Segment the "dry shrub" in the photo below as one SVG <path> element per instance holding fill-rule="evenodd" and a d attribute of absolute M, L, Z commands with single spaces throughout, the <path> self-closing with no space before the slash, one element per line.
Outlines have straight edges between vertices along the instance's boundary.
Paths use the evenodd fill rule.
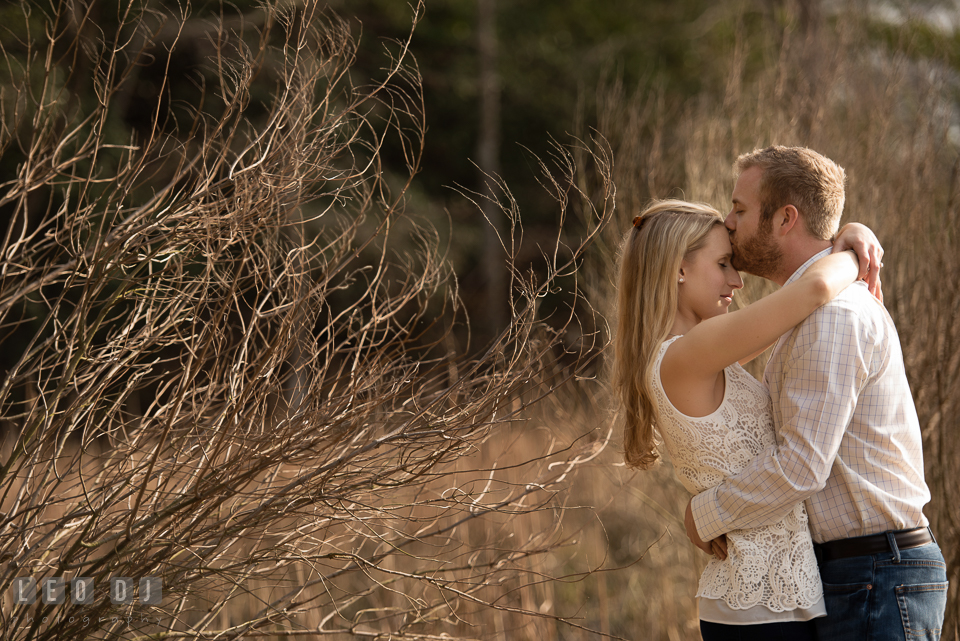
<path fill-rule="evenodd" d="M 425 133 L 419 77 L 403 42 L 390 47 L 382 78 L 360 86 L 352 73 L 354 43 L 344 22 L 310 2 L 290 9 L 269 2 L 253 14 L 210 21 L 152 13 L 147 2 L 122 3 L 117 33 L 102 32 L 92 16 L 97 3 L 38 6 L 20 4 L 25 36 L 6 41 L 1 150 L 16 174 L 1 185 L 0 327 L 7 352 L 0 389 L 4 436 L 0 472 L 0 624 L 5 639 L 358 637 L 387 638 L 488 637 L 486 621 L 519 634 L 534 616 L 585 629 L 584 619 L 547 605 L 550 579 L 537 562 L 568 542 L 563 493 L 580 468 L 604 450 L 605 439 L 560 433 L 533 448 L 514 424 L 581 369 L 598 346 L 578 321 L 578 270 L 584 251 L 613 208 L 608 155 L 602 144 L 574 143 L 602 177 L 591 194 L 578 190 L 573 152 L 561 148 L 543 183 L 559 199 L 561 216 L 575 209 L 587 223 L 580 238 L 565 237 L 545 253 L 540 277 L 511 270 L 511 323 L 482 353 L 469 357 L 455 330 L 463 326 L 456 283 L 431 224 L 405 208 Z M 93 577 L 97 591 L 92 604 L 15 604 L 11 585 L 23 578 Z M 161 578 L 165 598 L 158 605 L 112 605 L 105 590 L 111 577 Z M 499 184 L 497 204 L 513 222 L 503 261 L 509 265 L 523 227 L 505 185 Z M 569 315 L 542 322 L 537 304 L 562 284 Z M 176 67 L 184 42 L 203 54 L 202 72 Z M 136 93 L 145 73 L 161 69 L 160 90 L 150 101 Z M 132 107 L 147 121 L 143 131 L 123 133 L 118 114 Z M 387 146 L 407 163 L 401 172 L 381 160 Z M 97 99 L 73 90 L 92 79 Z M 185 76 L 198 92 L 180 100 Z M 579 338 L 572 347 L 561 340 L 573 330 Z"/>

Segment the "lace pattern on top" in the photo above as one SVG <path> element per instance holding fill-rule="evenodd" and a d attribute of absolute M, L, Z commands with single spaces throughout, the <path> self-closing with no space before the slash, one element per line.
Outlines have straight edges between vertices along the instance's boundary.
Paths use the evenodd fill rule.
<path fill-rule="evenodd" d="M 660 416 L 659 433 L 684 487 L 692 493 L 697 494 L 718 484 L 726 477 L 738 473 L 763 450 L 775 443 L 770 398 L 764 386 L 737 363 L 726 368 L 724 397 L 719 409 L 704 417 L 688 417 L 674 408 L 664 392 L 660 378 L 660 367 L 667 348 L 676 338 L 663 342 L 654 367 L 654 393 Z M 784 519 L 773 525 L 727 532 L 728 556 L 723 562 L 714 557 L 701 575 L 697 596 L 723 600 L 730 608 L 738 610 L 762 605 L 776 612 L 812 607 L 822 596 L 822 588 L 804 506 L 801 502 Z"/>

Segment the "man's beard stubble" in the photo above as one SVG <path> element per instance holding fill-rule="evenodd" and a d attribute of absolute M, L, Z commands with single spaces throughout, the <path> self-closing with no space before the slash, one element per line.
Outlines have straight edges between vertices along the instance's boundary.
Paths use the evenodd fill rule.
<path fill-rule="evenodd" d="M 760 277 L 769 278 L 778 272 L 783 261 L 783 255 L 781 249 L 771 240 L 772 224 L 772 218 L 761 223 L 755 234 L 744 241 L 735 234 L 730 237 L 733 252 L 731 263 L 734 268 Z"/>

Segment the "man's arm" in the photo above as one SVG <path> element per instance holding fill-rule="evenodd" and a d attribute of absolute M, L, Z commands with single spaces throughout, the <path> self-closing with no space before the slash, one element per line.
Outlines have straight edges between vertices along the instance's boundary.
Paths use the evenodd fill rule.
<path fill-rule="evenodd" d="M 797 328 L 795 340 L 784 360 L 782 380 L 770 384 L 782 383 L 778 402 L 782 421 L 778 431 L 778 445 L 766 449 L 740 473 L 726 479 L 719 485 L 693 498 L 688 508 L 695 532 L 688 531 L 689 536 L 708 541 L 728 531 L 776 523 L 792 510 L 796 504 L 823 488 L 829 475 L 844 433 L 856 406 L 857 396 L 867 378 L 870 354 L 865 352 L 862 325 L 849 302 L 835 301 L 814 313 Z"/>

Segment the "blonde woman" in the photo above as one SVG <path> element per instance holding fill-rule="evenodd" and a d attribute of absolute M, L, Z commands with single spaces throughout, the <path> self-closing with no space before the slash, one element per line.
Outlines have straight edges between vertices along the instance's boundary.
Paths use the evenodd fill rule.
<path fill-rule="evenodd" d="M 764 386 L 740 367 L 862 275 L 854 252 L 840 251 L 817 262 L 797 281 L 738 311 L 727 314 L 735 292 L 744 282 L 731 264 L 731 246 L 721 213 L 706 204 L 667 200 L 654 202 L 635 220 L 622 248 L 618 287 L 618 328 L 615 340 L 615 386 L 625 421 L 624 443 L 626 463 L 643 470 L 658 460 L 657 441 L 662 439 L 683 485 L 694 495 L 718 484 L 775 442 L 769 396 Z M 803 503 L 775 525 L 730 532 L 724 540 L 713 541 L 715 555 L 702 574 L 697 592 L 703 639 L 814 639 L 812 619 L 825 614 L 822 589 Z M 856 245 L 866 256 L 873 246 L 872 233 L 862 226 L 847 226 L 836 247 Z"/>

